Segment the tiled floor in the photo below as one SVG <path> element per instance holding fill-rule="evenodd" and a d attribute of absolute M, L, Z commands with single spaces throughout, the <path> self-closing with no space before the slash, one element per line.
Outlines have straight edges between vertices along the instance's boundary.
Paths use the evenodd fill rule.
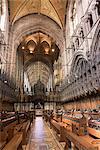
<path fill-rule="evenodd" d="M 63 149 L 62 145 L 58 142 L 54 133 L 52 130 L 52 129 L 49 128 L 47 124 L 42 118 L 43 117 L 37 117 L 35 120 L 31 129 L 30 137 L 29 140 L 26 150 L 63 150 Z"/>

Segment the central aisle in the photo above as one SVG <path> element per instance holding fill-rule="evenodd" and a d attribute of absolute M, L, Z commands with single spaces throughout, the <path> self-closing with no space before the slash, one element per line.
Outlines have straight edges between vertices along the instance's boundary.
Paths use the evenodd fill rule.
<path fill-rule="evenodd" d="M 47 125 L 47 124 L 43 119 L 42 117 L 36 117 L 36 118 L 33 123 L 33 127 L 32 125 L 29 141 L 29 143 L 27 147 L 28 147 L 27 150 L 63 150 L 62 146 L 60 144 L 56 139 L 52 131 Z"/>

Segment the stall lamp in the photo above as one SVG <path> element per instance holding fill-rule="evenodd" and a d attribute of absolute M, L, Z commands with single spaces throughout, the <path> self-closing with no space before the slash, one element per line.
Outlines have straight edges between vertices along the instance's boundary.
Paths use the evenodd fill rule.
<path fill-rule="evenodd" d="M 70 84 L 70 81 L 68 81 L 68 84 Z"/>
<path fill-rule="evenodd" d="M 31 49 L 30 51 L 31 55 L 33 52 Z"/>
<path fill-rule="evenodd" d="M 23 51 L 25 48 L 23 45 L 22 47 Z"/>
<path fill-rule="evenodd" d="M 56 51 L 54 50 L 56 49 L 52 48 L 52 52 Z"/>
<path fill-rule="evenodd" d="M 75 74 L 75 78 L 78 78 L 78 75 Z"/>
<path fill-rule="evenodd" d="M 4 82 L 5 83 L 7 83 L 6 79 Z"/>

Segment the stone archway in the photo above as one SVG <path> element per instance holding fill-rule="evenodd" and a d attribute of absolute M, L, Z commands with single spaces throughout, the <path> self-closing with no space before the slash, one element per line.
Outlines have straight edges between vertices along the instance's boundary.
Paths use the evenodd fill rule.
<path fill-rule="evenodd" d="M 32 14 L 21 18 L 14 23 L 14 24 L 11 28 L 10 38 L 9 45 L 11 45 L 11 51 L 10 55 L 11 55 L 10 57 L 12 58 L 12 62 L 16 64 L 16 51 L 18 47 L 19 44 L 23 41 L 23 37 L 25 37 L 25 36 L 33 33 L 36 32 L 40 31 L 53 38 L 56 44 L 59 48 L 59 49 L 63 51 L 64 47 L 64 41 L 63 30 L 58 26 L 56 22 L 53 21 L 53 20 L 46 16 L 44 15 Z M 11 74 L 14 74 L 16 66 L 13 66 L 12 71 L 11 69 Z"/>

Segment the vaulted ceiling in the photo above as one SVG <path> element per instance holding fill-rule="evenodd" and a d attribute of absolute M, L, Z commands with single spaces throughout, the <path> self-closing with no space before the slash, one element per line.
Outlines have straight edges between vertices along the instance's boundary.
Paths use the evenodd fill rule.
<path fill-rule="evenodd" d="M 64 32 L 65 19 L 67 3 L 68 0 L 8 0 L 9 12 L 9 17 L 14 40 L 14 47 L 18 47 L 17 49 L 18 51 L 22 51 L 24 55 L 24 63 L 29 80 L 30 81 L 32 86 L 35 84 L 39 77 L 40 76 L 41 81 L 46 85 L 48 82 L 50 73 L 53 73 L 53 65 L 56 59 L 56 62 L 59 56 L 61 50 L 62 51 L 64 47 L 64 37 L 63 30 Z"/>
<path fill-rule="evenodd" d="M 9 0 L 9 4 L 10 16 L 10 21 L 13 22 L 14 22 L 20 18 L 29 14 L 38 13 L 45 15 L 49 17 L 55 21 L 60 27 L 63 27 L 65 19 L 65 14 L 66 10 L 67 0 Z"/>

